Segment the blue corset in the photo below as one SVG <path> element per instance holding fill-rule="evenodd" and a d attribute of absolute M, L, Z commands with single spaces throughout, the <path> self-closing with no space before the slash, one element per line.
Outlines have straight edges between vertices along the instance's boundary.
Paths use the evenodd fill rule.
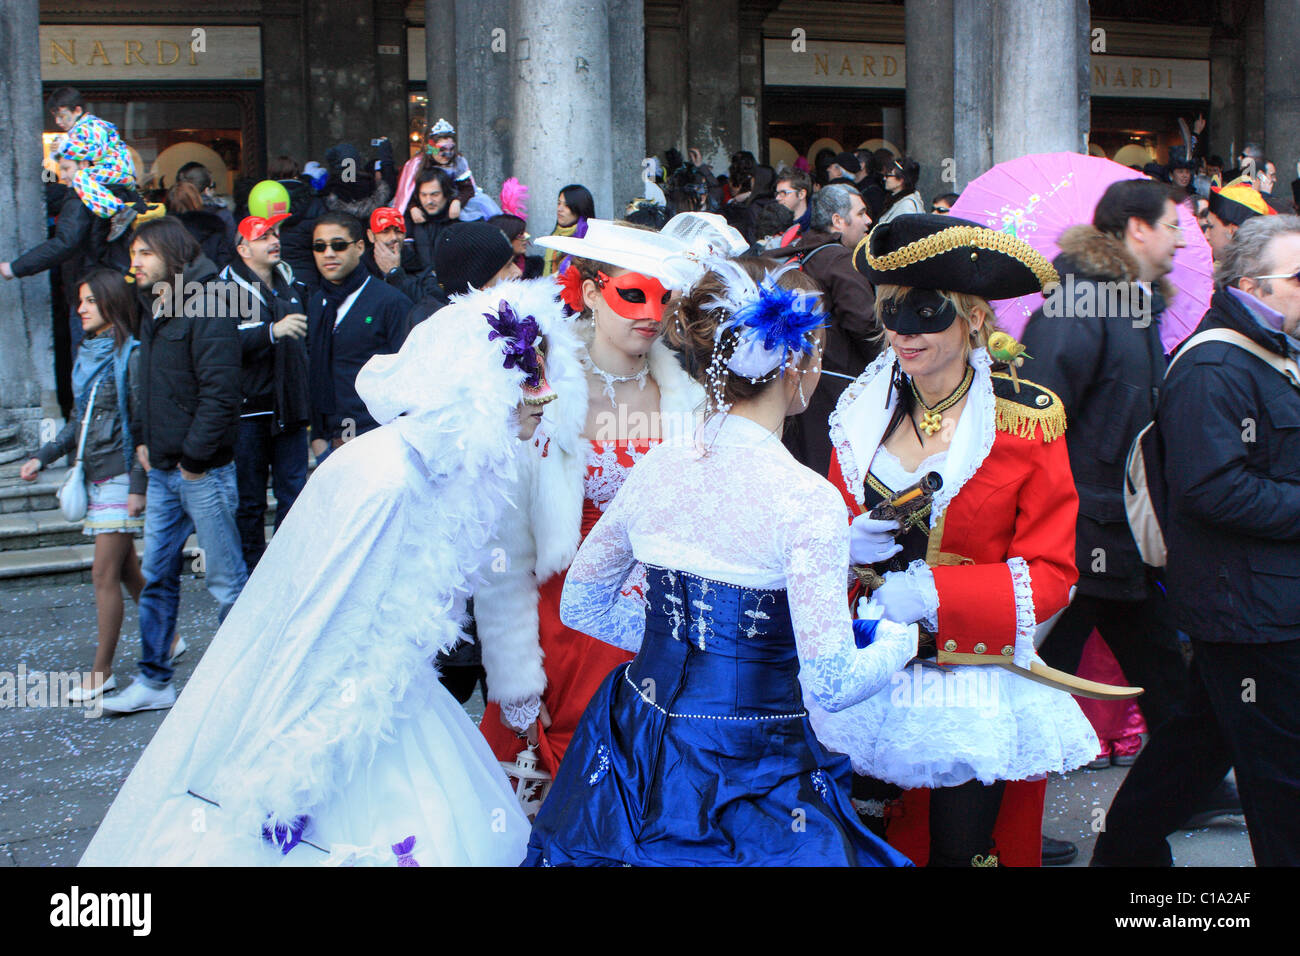
<path fill-rule="evenodd" d="M 593 697 L 571 742 L 532 831 L 527 865 L 890 865 L 908 865 L 908 860 L 863 828 L 850 801 L 851 768 L 847 757 L 827 752 L 816 738 L 802 705 L 796 648 L 786 591 L 739 587 L 677 571 L 647 565 L 645 631 L 636 659 L 611 671 Z"/>
<path fill-rule="evenodd" d="M 703 578 L 682 571 L 646 566 L 646 613 L 643 645 L 624 678 L 655 708 L 673 717 L 714 717 L 728 719 L 771 719 L 801 717 L 805 714 L 798 678 L 799 665 L 785 590 L 752 589 Z"/>

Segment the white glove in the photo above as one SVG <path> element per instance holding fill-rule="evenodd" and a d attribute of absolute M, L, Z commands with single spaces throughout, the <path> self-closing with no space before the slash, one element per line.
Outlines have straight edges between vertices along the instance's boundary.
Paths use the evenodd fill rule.
<path fill-rule="evenodd" d="M 899 529 L 899 522 L 895 520 L 884 520 L 871 518 L 865 513 L 854 518 L 850 530 L 850 562 L 856 565 L 867 565 L 884 561 L 903 550 L 903 546 L 896 541 L 892 533 Z"/>
<path fill-rule="evenodd" d="M 883 610 L 883 618 L 903 624 L 911 624 L 925 619 L 934 609 L 927 597 L 932 598 L 933 585 L 931 572 L 927 569 L 921 573 L 892 572 L 885 575 L 883 585 L 872 593 L 872 601 L 879 604 Z M 929 589 L 925 579 L 929 575 Z"/>

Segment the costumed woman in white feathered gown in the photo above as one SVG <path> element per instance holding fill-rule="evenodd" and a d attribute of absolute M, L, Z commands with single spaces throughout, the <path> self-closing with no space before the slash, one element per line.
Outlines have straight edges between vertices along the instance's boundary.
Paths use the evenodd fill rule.
<path fill-rule="evenodd" d="M 508 782 L 477 728 L 439 682 L 433 658 L 461 638 L 466 602 L 478 578 L 491 572 L 486 545 L 502 510 L 522 443 L 537 428 L 552 392 L 546 380 L 547 353 L 561 364 L 577 352 L 550 280 L 506 283 L 461 297 L 414 330 L 398 354 L 374 357 L 358 374 L 357 389 L 381 427 L 348 443 L 319 468 L 278 533 L 181 697 L 128 779 L 82 859 L 82 865 L 275 865 L 280 864 L 517 865 L 524 856 L 529 827 Z"/>

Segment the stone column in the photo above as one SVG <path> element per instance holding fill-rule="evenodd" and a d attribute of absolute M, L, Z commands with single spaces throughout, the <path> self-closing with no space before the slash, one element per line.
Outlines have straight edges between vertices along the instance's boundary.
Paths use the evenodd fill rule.
<path fill-rule="evenodd" d="M 610 114 L 612 157 L 613 218 L 621 218 L 628 201 L 642 195 L 640 162 L 646 155 L 646 93 L 644 0 L 609 0 Z"/>
<path fill-rule="evenodd" d="M 1087 154 L 1091 123 L 1091 13 L 1089 0 L 1075 0 L 1076 8 L 1076 30 L 1075 51 L 1077 76 L 1076 97 L 1077 106 L 1076 149 Z"/>
<path fill-rule="evenodd" d="M 993 107 L 994 75 L 990 62 L 990 37 L 992 33 L 993 9 L 985 0 L 952 0 L 954 49 L 953 56 L 953 155 L 955 161 L 951 180 L 945 180 L 939 192 L 961 192 L 967 184 L 992 166 Z M 912 80 L 909 58 L 909 85 Z"/>
<path fill-rule="evenodd" d="M 704 162 L 710 163 L 715 174 L 724 173 L 728 166 L 731 152 L 739 148 L 741 116 L 739 99 L 740 79 L 740 55 L 739 0 L 684 0 L 686 31 L 686 60 L 688 73 L 686 142 L 679 144 L 685 158 L 689 159 L 688 148 L 699 148 Z"/>
<path fill-rule="evenodd" d="M 374 42 L 374 86 L 377 96 L 375 112 L 367 121 L 363 131 L 365 152 L 372 137 L 387 136 L 392 144 L 398 171 L 408 155 L 409 93 L 409 74 L 405 52 L 407 46 L 405 8 L 404 0 L 378 0 L 375 5 Z"/>
<path fill-rule="evenodd" d="M 289 155 L 300 167 L 313 158 L 320 162 L 322 154 L 308 154 L 310 111 L 302 109 L 308 95 L 306 77 L 308 53 L 303 49 L 302 4 L 293 0 L 263 0 L 263 35 L 263 93 L 266 116 L 276 118 L 266 126 L 266 151 L 268 160 L 282 154 Z"/>
<path fill-rule="evenodd" d="M 952 186 L 941 179 L 946 160 L 954 158 L 954 0 L 909 0 L 905 5 L 906 82 L 906 154 L 921 165 L 917 188 L 926 203 L 937 194 L 950 191 Z"/>
<path fill-rule="evenodd" d="M 687 105 L 687 58 L 681 23 L 657 6 L 646 11 L 647 21 L 645 34 L 646 94 L 645 111 L 647 154 L 657 156 L 662 163 L 663 154 L 670 146 L 685 149 Z M 762 143 L 765 152 L 767 146 L 765 139 Z"/>
<path fill-rule="evenodd" d="M 608 0 L 512 0 L 508 35 L 514 55 L 513 99 L 514 173 L 531 188 L 528 228 L 535 236 L 548 234 L 554 226 L 554 198 L 567 183 L 581 183 L 592 192 L 598 218 L 609 218 L 615 212 L 613 196 Z"/>
<path fill-rule="evenodd" d="M 499 197 L 502 182 L 511 175 L 520 175 L 514 167 L 511 72 L 511 50 L 514 38 L 509 35 L 510 0 L 456 0 L 456 69 L 467 81 L 457 85 L 457 111 L 463 122 L 457 124 L 459 149 L 469 162 L 477 184 L 496 201 Z M 549 208 L 555 198 L 539 196 L 521 175 L 521 182 L 530 187 L 529 207 L 539 203 Z M 432 111 L 429 115 L 435 122 L 437 117 Z"/>
<path fill-rule="evenodd" d="M 1232 147 L 1233 156 L 1223 154 L 1223 158 L 1229 167 L 1236 166 L 1236 154 L 1240 153 L 1246 142 L 1263 143 L 1266 149 L 1272 148 L 1265 142 L 1267 105 L 1266 98 L 1267 80 L 1265 74 L 1273 71 L 1266 68 L 1269 40 L 1268 13 L 1272 8 L 1260 3 L 1247 4 L 1239 26 L 1242 54 L 1241 61 L 1243 73 L 1242 124 L 1241 137 L 1234 143 L 1225 144 L 1225 149 Z M 1273 38 L 1275 43 L 1294 39 L 1289 38 Z M 1294 64 L 1288 64 L 1283 68 L 1288 71 L 1294 70 Z"/>
<path fill-rule="evenodd" d="M 458 96 L 458 59 L 457 55 L 458 5 L 454 0 L 425 0 L 425 49 L 427 101 L 426 117 L 429 125 L 444 117 L 457 129 L 459 147 Z"/>
<path fill-rule="evenodd" d="M 306 58 L 309 75 L 307 98 L 299 108 L 310 112 L 310 155 L 323 163 L 325 151 L 341 141 L 351 142 L 364 156 L 368 153 L 370 139 L 379 135 L 394 135 L 396 131 L 389 130 L 380 123 L 375 78 L 376 42 L 374 21 L 369 12 L 358 12 L 350 6 L 316 4 L 304 6 L 306 44 L 302 55 Z M 369 173 L 365 170 L 357 170 L 358 176 Z"/>
<path fill-rule="evenodd" d="M 1083 147 L 1078 135 L 1079 75 L 1075 60 L 1078 55 L 1077 0 L 1045 0 L 1029 5 L 1019 0 L 997 0 L 994 6 L 993 59 L 995 69 L 993 162 L 997 163 L 1031 153 L 1070 151 L 1079 152 Z"/>
<path fill-rule="evenodd" d="M 1294 0 L 1267 0 L 1265 5 L 1266 35 L 1264 50 L 1265 69 L 1264 74 L 1265 90 L 1264 139 L 1265 155 L 1277 166 L 1277 182 L 1274 187 L 1274 194 L 1290 199 L 1289 183 L 1296 177 L 1296 161 L 1300 159 L 1300 79 L 1296 67 L 1297 38 L 1300 34 L 1300 5 Z"/>
<path fill-rule="evenodd" d="M 0 168 L 7 172 L 0 180 L 0 255 L 0 260 L 11 261 L 46 238 L 46 214 L 41 173 L 43 114 L 40 55 L 38 36 L 39 8 L 38 0 L 16 0 L 6 6 L 4 28 L 0 30 L 0 62 L 4 63 L 5 78 L 0 81 L 0 114 L 6 118 L 0 131 Z M 10 462 L 35 445 L 41 431 L 42 407 L 52 420 L 59 417 L 55 386 L 49 273 L 42 273 L 24 279 L 0 280 L 0 461 Z"/>
<path fill-rule="evenodd" d="M 1234 143 L 1238 150 L 1244 141 L 1243 130 L 1244 72 L 1242 66 L 1240 41 L 1234 36 L 1230 37 L 1217 25 L 1211 38 L 1210 77 L 1210 108 L 1207 115 L 1208 125 L 1206 132 L 1209 137 L 1208 148 L 1210 154 L 1218 155 L 1226 163 L 1225 172 L 1235 164 L 1235 158 L 1232 154 Z"/>

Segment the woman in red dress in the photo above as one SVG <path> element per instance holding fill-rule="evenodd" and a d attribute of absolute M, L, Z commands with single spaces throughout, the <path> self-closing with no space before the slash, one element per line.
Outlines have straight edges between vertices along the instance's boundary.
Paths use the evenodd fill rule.
<path fill-rule="evenodd" d="M 558 606 L 567 570 L 579 545 L 613 499 L 629 470 L 655 443 L 692 437 L 705 396 L 659 339 L 659 325 L 673 290 L 684 285 L 684 243 L 660 234 L 600 220 L 590 220 L 585 237 L 545 237 L 538 242 L 574 256 L 560 278 L 563 300 L 576 314 L 584 344 L 579 355 L 586 382 L 554 384 L 561 397 L 550 405 L 521 474 L 513 511 L 502 520 L 486 585 L 475 592 L 475 616 L 486 676 L 488 703 L 480 728 L 500 761 L 512 761 L 528 742 L 536 745 L 542 768 L 554 775 L 588 702 L 606 675 L 633 655 L 562 625 Z M 638 588 L 639 567 L 627 581 L 629 591 Z"/>

